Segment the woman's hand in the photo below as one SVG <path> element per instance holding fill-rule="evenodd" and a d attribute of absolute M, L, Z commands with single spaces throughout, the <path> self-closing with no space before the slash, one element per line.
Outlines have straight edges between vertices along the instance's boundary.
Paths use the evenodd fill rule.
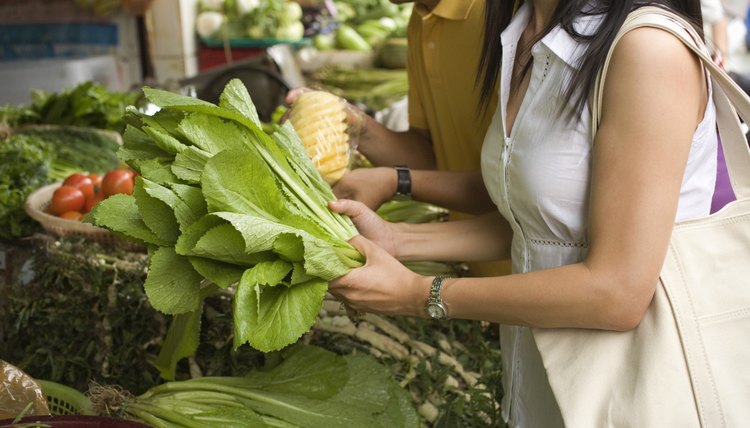
<path fill-rule="evenodd" d="M 373 211 L 360 202 L 344 199 L 334 201 L 330 201 L 328 205 L 331 210 L 337 213 L 349 216 L 353 222 L 360 234 L 372 241 L 383 249 L 389 254 L 394 257 L 398 256 L 397 252 L 397 248 L 394 237 L 394 229 L 395 225 L 384 220 Z"/>
<path fill-rule="evenodd" d="M 361 236 L 357 236 L 351 240 L 351 244 L 366 257 L 366 264 L 362 267 L 353 270 L 346 275 L 330 282 L 329 291 L 353 310 L 388 315 L 400 315 L 426 317 L 425 306 L 428 299 L 430 284 L 430 278 L 418 275 L 405 267 L 373 242 Z"/>

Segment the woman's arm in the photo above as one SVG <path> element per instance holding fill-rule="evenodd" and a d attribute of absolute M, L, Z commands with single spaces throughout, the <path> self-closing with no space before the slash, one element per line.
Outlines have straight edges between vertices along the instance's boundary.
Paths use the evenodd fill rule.
<path fill-rule="evenodd" d="M 329 207 L 334 211 L 351 217 L 361 235 L 374 242 L 392 256 L 403 261 L 486 261 L 506 259 L 509 257 L 512 232 L 506 220 L 496 211 L 465 220 L 422 224 L 388 223 L 360 202 L 345 199 L 329 202 Z"/>
<path fill-rule="evenodd" d="M 657 29 L 641 28 L 628 33 L 616 47 L 605 88 L 601 125 L 595 141 L 589 220 L 589 254 L 582 263 L 505 278 L 469 281 L 464 285 L 447 286 L 443 299 L 455 306 L 455 316 L 546 327 L 589 327 L 620 330 L 632 328 L 638 324 L 652 298 L 664 260 L 676 213 L 679 192 L 694 132 L 703 115 L 707 99 L 707 90 L 700 63 L 682 43 L 667 33 Z"/>
<path fill-rule="evenodd" d="M 698 61 L 682 43 L 664 31 L 642 27 L 627 34 L 617 46 L 604 90 L 603 116 L 595 144 L 589 219 L 589 254 L 583 262 L 529 273 L 493 278 L 462 278 L 445 280 L 443 288 L 443 297 L 451 317 L 544 327 L 578 327 L 623 330 L 632 328 L 638 324 L 652 298 L 665 255 L 675 216 L 680 188 L 693 134 L 702 117 L 707 98 L 705 79 Z M 383 255 L 368 255 L 367 265 L 331 283 L 331 290 L 358 310 L 425 315 L 424 308 L 432 278 L 419 276 L 391 268 L 378 269 L 377 262 Z M 367 301 L 372 290 L 388 294 L 391 301 L 412 300 L 407 308 L 387 304 L 389 299 L 380 298 L 378 302 Z M 381 250 L 369 248 L 376 254 Z"/>
<path fill-rule="evenodd" d="M 479 214 L 497 210 L 488 194 L 479 171 L 459 171 L 410 170 L 412 182 L 411 188 L 413 200 L 434 204 L 453 211 L 458 211 L 473 214 Z M 361 168 L 350 171 L 337 182 L 333 190 L 337 197 L 345 199 L 352 199 L 362 202 L 371 209 L 375 210 L 383 203 L 393 198 L 397 189 L 397 173 L 395 169 L 383 167 Z"/>

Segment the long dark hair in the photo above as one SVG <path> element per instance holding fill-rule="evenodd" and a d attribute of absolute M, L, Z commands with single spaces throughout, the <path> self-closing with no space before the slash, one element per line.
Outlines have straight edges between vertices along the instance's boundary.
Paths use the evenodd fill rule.
<path fill-rule="evenodd" d="M 581 111 L 595 82 L 596 76 L 604 61 L 611 45 L 618 31 L 630 11 L 639 7 L 650 5 L 665 7 L 679 14 L 688 20 L 703 38 L 702 17 L 699 0 L 663 0 L 659 1 L 619 0 L 601 0 L 593 3 L 589 0 L 560 0 L 549 25 L 537 38 L 534 43 L 542 38 L 558 24 L 573 37 L 585 43 L 581 68 L 573 71 L 564 90 L 567 97 L 572 99 L 577 111 Z M 502 45 L 500 41 L 500 35 L 510 22 L 516 5 L 524 1 L 496 0 L 485 0 L 485 24 L 483 46 L 477 77 L 477 81 L 480 87 L 480 109 L 486 109 L 496 88 L 502 61 Z M 601 25 L 593 35 L 584 35 L 577 32 L 573 25 L 575 19 L 582 14 L 605 14 Z"/>

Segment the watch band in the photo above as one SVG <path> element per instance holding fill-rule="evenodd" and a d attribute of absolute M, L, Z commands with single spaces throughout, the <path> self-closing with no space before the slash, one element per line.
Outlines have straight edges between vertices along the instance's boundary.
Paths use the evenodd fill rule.
<path fill-rule="evenodd" d="M 433 280 L 431 286 L 430 293 L 426 307 L 426 311 L 431 318 L 439 320 L 443 320 L 448 319 L 447 307 L 446 307 L 441 295 L 441 291 L 443 280 L 450 277 L 449 275 L 438 275 Z"/>
<path fill-rule="evenodd" d="M 393 198 L 400 200 L 410 200 L 412 196 L 412 190 L 411 192 L 412 183 L 410 171 L 408 167 L 399 165 L 394 167 L 397 173 L 397 185 L 396 192 Z"/>

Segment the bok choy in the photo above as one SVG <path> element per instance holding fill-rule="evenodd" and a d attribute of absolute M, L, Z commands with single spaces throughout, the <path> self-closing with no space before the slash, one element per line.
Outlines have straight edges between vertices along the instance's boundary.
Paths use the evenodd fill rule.
<path fill-rule="evenodd" d="M 363 258 L 348 242 L 357 232 L 350 219 L 327 210 L 327 202 L 335 198 L 330 187 L 320 176 L 291 125 L 276 126 L 272 134 L 264 132 L 252 101 L 244 85 L 236 79 L 227 84 L 217 106 L 201 100 L 145 87 L 146 100 L 162 108 L 151 117 L 132 108 L 126 114 L 127 127 L 118 157 L 139 172 L 133 195 L 115 195 L 101 202 L 88 217 L 91 222 L 148 247 L 150 258 L 145 290 L 151 304 L 164 313 L 176 315 L 160 359 L 161 375 L 172 373 L 177 359 L 190 355 L 196 348 L 202 300 L 220 288 L 234 287 L 234 346 L 246 343 L 264 352 L 280 349 L 294 342 L 313 325 L 330 281 L 363 264 Z"/>

